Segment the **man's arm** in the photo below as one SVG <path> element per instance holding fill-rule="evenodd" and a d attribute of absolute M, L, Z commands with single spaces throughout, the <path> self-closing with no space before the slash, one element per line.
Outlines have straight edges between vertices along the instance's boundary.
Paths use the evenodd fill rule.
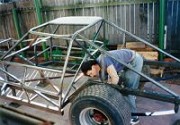
<path fill-rule="evenodd" d="M 110 79 L 108 79 L 108 82 L 114 84 L 118 84 L 119 80 L 119 77 L 115 68 L 113 65 L 111 65 L 107 67 L 107 72 L 110 77 Z"/>

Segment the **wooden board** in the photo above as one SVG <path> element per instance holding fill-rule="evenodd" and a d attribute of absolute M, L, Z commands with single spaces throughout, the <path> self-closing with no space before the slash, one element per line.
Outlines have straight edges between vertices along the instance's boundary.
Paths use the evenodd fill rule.
<path fill-rule="evenodd" d="M 146 45 L 144 43 L 140 42 L 127 42 L 126 44 L 126 48 L 133 49 L 146 48 Z"/>
<path fill-rule="evenodd" d="M 150 60 L 158 60 L 158 52 L 154 51 L 138 51 L 138 53 L 142 55 L 145 59 Z"/>
<path fill-rule="evenodd" d="M 138 51 L 146 51 L 144 50 L 149 51 L 153 51 L 155 50 L 151 47 L 148 47 L 150 46 L 143 44 L 145 43 L 139 42 L 126 42 L 126 44 L 125 45 L 121 44 L 119 44 L 117 45 L 117 49 L 126 48 Z"/>
<path fill-rule="evenodd" d="M 134 50 L 143 56 L 145 59 L 150 60 L 158 60 L 158 52 L 153 49 L 154 48 L 149 47 L 143 43 L 141 42 L 127 42 L 125 47 L 122 47 L 122 44 L 118 44 L 117 47 L 117 49 L 127 48 L 128 49 Z"/>

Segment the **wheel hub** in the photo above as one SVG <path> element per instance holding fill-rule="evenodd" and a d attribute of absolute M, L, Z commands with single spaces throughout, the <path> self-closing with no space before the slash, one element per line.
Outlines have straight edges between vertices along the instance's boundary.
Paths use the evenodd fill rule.
<path fill-rule="evenodd" d="M 109 116 L 106 116 L 104 112 L 94 108 L 87 108 L 83 110 L 82 109 L 82 113 L 81 111 L 79 118 L 80 122 L 81 125 L 111 125 L 110 121 L 108 117 Z"/>
<path fill-rule="evenodd" d="M 106 116 L 102 113 L 97 110 L 94 110 L 93 112 L 92 119 L 97 123 L 105 123 L 107 120 Z"/>

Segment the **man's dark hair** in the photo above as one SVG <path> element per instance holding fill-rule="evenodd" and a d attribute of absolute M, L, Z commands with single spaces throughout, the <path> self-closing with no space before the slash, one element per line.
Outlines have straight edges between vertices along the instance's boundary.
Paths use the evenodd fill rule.
<path fill-rule="evenodd" d="M 85 76 L 87 72 L 87 71 L 92 69 L 92 65 L 95 65 L 99 63 L 95 60 L 88 60 L 90 61 L 86 61 L 82 63 L 81 70 L 84 74 Z"/>

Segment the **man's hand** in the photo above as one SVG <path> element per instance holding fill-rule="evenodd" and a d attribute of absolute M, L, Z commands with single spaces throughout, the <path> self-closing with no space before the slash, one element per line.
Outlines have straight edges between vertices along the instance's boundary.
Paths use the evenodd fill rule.
<path fill-rule="evenodd" d="M 108 83 L 114 84 L 118 84 L 119 81 L 119 77 L 116 70 L 113 65 L 111 65 L 107 67 L 107 72 L 110 78 L 108 79 Z"/>

